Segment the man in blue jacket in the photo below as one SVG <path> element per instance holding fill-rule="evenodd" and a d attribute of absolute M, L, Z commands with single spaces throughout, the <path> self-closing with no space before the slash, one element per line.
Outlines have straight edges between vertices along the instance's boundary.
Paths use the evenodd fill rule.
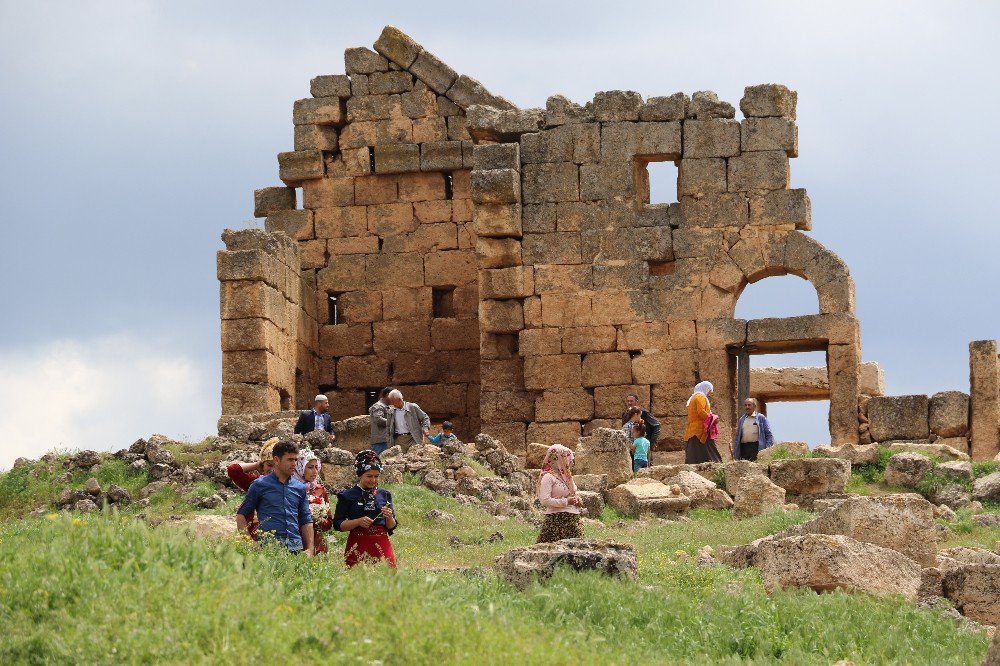
<path fill-rule="evenodd" d="M 757 401 L 753 398 L 747 398 L 744 403 L 745 413 L 739 419 L 734 439 L 733 454 L 735 460 L 743 459 L 753 461 L 757 459 L 759 451 L 772 446 L 773 442 L 773 435 L 767 417 L 757 412 Z"/>

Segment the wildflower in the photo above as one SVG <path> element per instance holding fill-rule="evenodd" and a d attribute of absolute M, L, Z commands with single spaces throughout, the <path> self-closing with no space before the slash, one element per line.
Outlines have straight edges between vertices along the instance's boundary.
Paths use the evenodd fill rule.
<path fill-rule="evenodd" d="M 56 513 L 51 513 L 46 516 L 46 518 L 50 521 L 54 521 L 58 519 L 58 514 Z"/>

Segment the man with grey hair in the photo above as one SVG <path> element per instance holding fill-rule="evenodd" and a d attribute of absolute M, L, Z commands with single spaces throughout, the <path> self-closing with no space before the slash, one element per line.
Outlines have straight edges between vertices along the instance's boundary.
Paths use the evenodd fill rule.
<path fill-rule="evenodd" d="M 337 437 L 332 423 L 332 419 L 329 413 L 329 401 L 326 395 L 320 395 L 315 396 L 313 409 L 302 411 L 299 417 L 293 431 L 296 434 L 304 435 L 316 431 L 325 431 L 329 434 L 329 438 L 331 442 Z"/>
<path fill-rule="evenodd" d="M 427 414 L 415 403 L 405 402 L 402 394 L 398 389 L 394 389 L 387 395 L 387 401 L 391 407 L 387 420 L 388 441 L 391 446 L 400 445 L 405 453 L 414 445 L 422 444 L 425 437 L 430 433 L 430 420 Z"/>
<path fill-rule="evenodd" d="M 734 439 L 733 452 L 734 460 L 745 460 L 756 461 L 760 451 L 773 445 L 773 435 L 767 418 L 758 412 L 758 404 L 755 398 L 749 397 L 744 402 L 745 413 L 739 418 Z"/>

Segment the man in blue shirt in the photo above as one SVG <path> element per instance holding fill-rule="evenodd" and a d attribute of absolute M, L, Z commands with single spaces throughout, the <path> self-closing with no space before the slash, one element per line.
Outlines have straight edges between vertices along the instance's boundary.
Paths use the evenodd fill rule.
<path fill-rule="evenodd" d="M 240 532 L 246 533 L 249 519 L 256 510 L 259 523 L 258 534 L 271 536 L 294 553 L 302 552 L 308 556 L 314 555 L 314 541 L 313 521 L 308 504 L 308 494 L 305 485 L 291 478 L 298 460 L 298 448 L 294 442 L 284 440 L 277 443 L 273 449 L 274 468 L 272 472 L 255 480 L 250 486 L 244 500 L 237 513 L 237 527 Z"/>
<path fill-rule="evenodd" d="M 759 452 L 773 445 L 773 436 L 770 425 L 766 417 L 757 411 L 757 401 L 753 398 L 747 398 L 744 403 L 745 412 L 738 421 L 734 440 L 733 453 L 734 460 L 745 460 L 756 461 Z"/>

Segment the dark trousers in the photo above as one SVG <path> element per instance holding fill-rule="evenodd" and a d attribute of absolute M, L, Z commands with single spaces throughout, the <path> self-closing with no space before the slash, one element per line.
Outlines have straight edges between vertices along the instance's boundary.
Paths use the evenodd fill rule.
<path fill-rule="evenodd" d="M 756 461 L 759 453 L 759 442 L 742 442 L 740 446 L 740 459 L 743 460 Z"/>

